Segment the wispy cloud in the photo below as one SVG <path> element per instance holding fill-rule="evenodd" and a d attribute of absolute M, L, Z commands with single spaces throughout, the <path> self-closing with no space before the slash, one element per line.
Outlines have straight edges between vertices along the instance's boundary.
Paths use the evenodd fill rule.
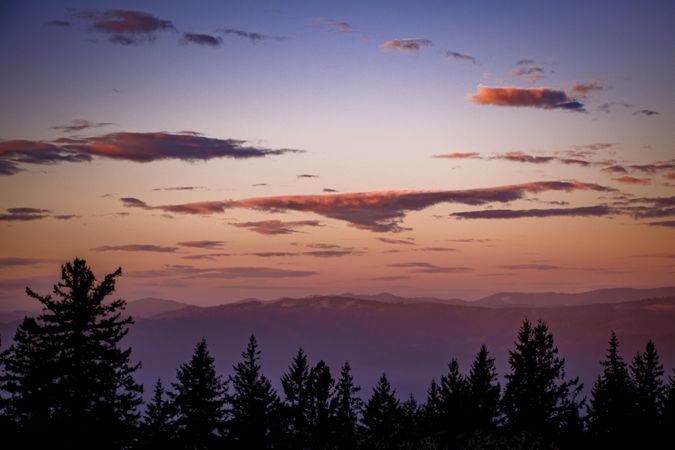
<path fill-rule="evenodd" d="M 220 46 L 222 42 L 222 38 L 208 34 L 198 33 L 185 32 L 182 36 L 180 43 L 184 45 L 192 44 L 202 46 L 216 47 Z"/>
<path fill-rule="evenodd" d="M 318 227 L 322 226 L 322 222 L 315 220 L 285 221 L 275 220 L 266 220 L 264 221 L 254 221 L 238 223 L 232 223 L 232 225 L 241 228 L 245 228 L 260 234 L 269 235 L 275 235 L 297 233 L 299 228 L 306 227 Z"/>
<path fill-rule="evenodd" d="M 71 132 L 80 131 L 87 129 L 109 126 L 114 124 L 110 122 L 92 122 L 88 120 L 82 119 L 77 120 L 72 120 L 69 125 L 61 125 L 53 126 L 52 129 L 66 132 L 71 133 Z"/>
<path fill-rule="evenodd" d="M 412 246 L 416 245 L 416 244 L 413 239 L 395 239 L 382 237 L 378 237 L 377 239 L 382 242 L 387 244 L 402 245 L 408 245 Z"/>
<path fill-rule="evenodd" d="M 545 78 L 544 70 L 543 66 L 537 65 L 522 65 L 515 68 L 511 72 L 516 76 L 526 79 L 533 82 L 538 81 Z"/>
<path fill-rule="evenodd" d="M 6 213 L 0 215 L 0 221 L 10 222 L 19 221 L 32 221 L 44 219 L 50 216 L 51 211 L 43 209 L 24 207 L 15 207 L 6 209 Z"/>
<path fill-rule="evenodd" d="M 354 31 L 352 25 L 347 22 L 328 18 L 324 17 L 318 17 L 314 19 L 313 24 L 316 26 L 322 27 L 327 29 L 344 33 Z"/>
<path fill-rule="evenodd" d="M 116 245 L 112 246 L 108 245 L 96 247 L 93 250 L 101 252 L 108 251 L 118 251 L 141 252 L 173 253 L 177 251 L 179 247 L 166 246 L 162 246 L 150 244 L 128 244 L 124 245 Z"/>
<path fill-rule="evenodd" d="M 415 273 L 439 274 L 458 273 L 464 273 L 472 271 L 473 269 L 466 267 L 445 267 L 425 262 L 408 262 L 404 263 L 399 263 L 389 264 L 388 267 L 411 269 L 408 272 Z"/>
<path fill-rule="evenodd" d="M 460 159 L 475 159 L 480 158 L 480 153 L 476 152 L 454 152 L 452 153 L 439 154 L 431 155 L 435 158 Z"/>
<path fill-rule="evenodd" d="M 557 270 L 562 268 L 556 265 L 544 264 L 511 264 L 509 265 L 502 265 L 496 266 L 497 268 L 511 270 L 529 270 L 544 271 Z"/>
<path fill-rule="evenodd" d="M 521 210 L 505 209 L 495 209 L 476 211 L 471 211 L 452 213 L 451 216 L 462 219 L 507 219 L 530 218 L 557 217 L 589 217 L 606 216 L 617 213 L 617 211 L 605 205 L 597 205 L 596 206 L 569 208 L 528 209 Z"/>
<path fill-rule="evenodd" d="M 203 161 L 216 158 L 248 159 L 302 152 L 296 149 L 271 149 L 247 144 L 245 140 L 212 138 L 193 133 L 142 132 L 118 132 L 93 137 L 73 138 L 61 138 L 51 142 L 23 140 L 14 140 L 0 141 L 0 174 L 11 175 L 21 170 L 20 164 L 53 164 L 67 162 L 89 162 L 95 157 L 141 162 L 147 162 L 163 160 Z"/>
<path fill-rule="evenodd" d="M 282 36 L 278 36 L 268 35 L 262 33 L 256 32 L 251 32 L 238 29 L 230 28 L 227 28 L 219 30 L 224 34 L 228 36 L 236 36 L 242 38 L 247 39 L 253 42 L 265 41 L 267 40 L 282 41 L 286 39 L 286 38 Z"/>
<path fill-rule="evenodd" d="M 469 97 L 470 101 L 477 104 L 513 107 L 532 107 L 544 109 L 561 109 L 580 112 L 585 112 L 585 105 L 572 98 L 568 94 L 561 90 L 556 90 L 548 88 L 528 88 L 506 87 L 491 87 L 479 85 L 477 93 Z"/>
<path fill-rule="evenodd" d="M 657 115 L 661 114 L 657 111 L 649 109 L 642 109 L 634 112 L 633 115 L 638 115 L 651 116 Z"/>
<path fill-rule="evenodd" d="M 462 53 L 455 51 L 447 50 L 444 55 L 448 58 L 453 60 L 466 61 L 470 62 L 476 65 L 478 64 L 478 62 L 476 58 L 470 55 Z"/>
<path fill-rule="evenodd" d="M 176 31 L 176 28 L 170 20 L 165 20 L 146 12 L 130 10 L 116 9 L 101 12 L 91 11 L 81 11 L 73 13 L 73 16 L 78 19 L 83 20 L 91 24 L 90 30 L 103 33 L 109 35 L 109 41 L 114 44 L 125 45 L 131 45 L 154 41 L 158 33 L 168 31 Z"/>
<path fill-rule="evenodd" d="M 418 52 L 422 49 L 433 45 L 431 41 L 427 39 L 413 38 L 408 38 L 404 39 L 395 39 L 387 41 L 380 45 L 380 48 L 384 50 L 393 50 L 403 52 Z"/>
<path fill-rule="evenodd" d="M 195 241 L 186 241 L 178 242 L 176 245 L 187 247 L 205 249 L 219 249 L 223 247 L 226 241 L 212 240 L 197 240 Z"/>
<path fill-rule="evenodd" d="M 650 180 L 646 178 L 642 178 L 634 177 L 629 175 L 625 175 L 617 178 L 614 178 L 614 181 L 625 184 L 640 185 L 646 185 L 651 184 L 651 180 Z"/>
<path fill-rule="evenodd" d="M 124 203 L 136 207 L 157 209 L 172 213 L 203 214 L 219 213 L 232 208 L 240 208 L 271 212 L 292 211 L 311 212 L 329 218 L 344 221 L 357 228 L 380 232 L 399 232 L 405 230 L 401 223 L 408 212 L 421 210 L 431 206 L 443 203 L 452 203 L 478 206 L 493 203 L 505 203 L 523 198 L 528 194 L 534 194 L 547 191 L 560 191 L 569 192 L 579 190 L 605 192 L 611 192 L 615 189 L 596 184 L 573 181 L 540 181 L 535 182 L 487 188 L 460 190 L 418 191 L 392 191 L 315 195 L 297 195 L 251 198 L 240 200 L 209 201 L 172 205 L 149 206 L 137 199 L 131 202 L 127 199 Z M 279 228 L 284 229 L 284 222 L 276 221 L 265 221 L 261 223 L 280 222 L 270 226 L 272 230 Z M 256 222 L 250 222 L 250 227 L 255 227 Z M 309 221 L 318 223 L 310 226 L 319 226 L 318 221 Z M 263 230 L 270 225 L 263 225 Z"/>
<path fill-rule="evenodd" d="M 572 83 L 572 87 L 571 89 L 572 93 L 583 96 L 587 95 L 594 91 L 600 91 L 604 90 L 604 86 L 598 81 L 593 81 L 589 83 L 577 83 L 576 81 Z"/>

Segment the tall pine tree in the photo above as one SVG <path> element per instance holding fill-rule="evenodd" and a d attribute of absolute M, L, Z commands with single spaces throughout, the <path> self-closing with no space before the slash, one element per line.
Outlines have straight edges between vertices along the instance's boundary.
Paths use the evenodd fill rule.
<path fill-rule="evenodd" d="M 630 367 L 635 390 L 635 399 L 636 413 L 634 426 L 641 439 L 641 444 L 647 447 L 653 447 L 656 443 L 658 428 L 662 413 L 665 389 L 663 379 L 664 370 L 653 342 L 649 340 L 643 353 L 636 354 Z"/>
<path fill-rule="evenodd" d="M 279 440 L 280 429 L 279 424 L 280 401 L 269 380 L 262 374 L 259 362 L 260 354 L 255 337 L 252 335 L 249 340 L 247 348 L 242 354 L 242 361 L 234 365 L 234 375 L 230 377 L 233 392 L 229 399 L 231 406 L 231 419 L 229 424 L 230 438 L 235 448 L 242 450 L 253 449 L 265 449 L 274 448 L 274 444 Z"/>
<path fill-rule="evenodd" d="M 332 376 L 329 368 L 324 361 L 319 361 L 311 370 L 309 375 L 308 394 L 308 421 L 310 432 L 310 447 L 317 450 L 329 448 L 331 443 L 331 437 L 332 401 L 333 389 L 335 382 Z"/>
<path fill-rule="evenodd" d="M 134 443 L 142 388 L 132 378 L 139 365 L 130 363 L 131 349 L 121 349 L 120 344 L 134 320 L 122 316 L 126 303 L 120 299 L 110 301 L 107 297 L 114 292 L 116 278 L 121 275 L 121 269 L 107 275 L 99 283 L 85 260 L 76 259 L 61 266 L 61 279 L 53 288 L 53 295 L 42 296 L 26 288 L 28 296 L 38 300 L 44 311 L 35 321 L 27 320 L 17 333 L 16 345 L 9 349 L 4 359 L 19 364 L 7 369 L 5 382 L 14 390 L 12 404 L 20 409 L 31 403 L 33 411 L 24 410 L 22 420 L 48 420 L 50 448 L 76 450 L 90 448 L 94 441 L 100 449 L 127 449 Z"/>
<path fill-rule="evenodd" d="M 495 430 L 499 417 L 500 387 L 497 381 L 497 375 L 495 365 L 495 359 L 490 357 L 485 345 L 482 345 L 472 364 L 469 375 L 466 380 L 467 396 L 467 411 L 469 426 L 469 431 L 478 431 L 482 433 L 491 432 Z"/>
<path fill-rule="evenodd" d="M 540 320 L 534 328 L 526 318 L 519 330 L 515 349 L 510 352 L 509 364 L 512 371 L 506 375 L 507 382 L 503 399 L 503 405 L 506 417 L 506 425 L 511 433 L 533 436 L 536 440 L 563 445 L 572 445 L 568 442 L 578 439 L 582 429 L 579 415 L 580 403 L 575 399 L 582 387 L 577 378 L 566 380 L 563 358 L 558 357 L 558 350 L 554 343 L 553 337 L 545 323 Z"/>
<path fill-rule="evenodd" d="M 204 450 L 216 448 L 224 442 L 224 432 L 226 416 L 225 406 L 226 400 L 226 385 L 216 373 L 214 359 L 209 353 L 206 340 L 202 339 L 198 343 L 189 362 L 182 364 L 177 371 L 176 382 L 172 384 L 173 390 L 170 394 L 173 409 L 175 414 L 174 423 L 176 430 L 177 441 L 181 448 L 188 450 Z"/>
<path fill-rule="evenodd" d="M 439 392 L 440 396 L 441 430 L 440 428 L 442 442 L 447 446 L 454 448 L 457 444 L 463 440 L 468 430 L 468 419 L 467 410 L 468 404 L 467 397 L 468 391 L 465 377 L 460 374 L 459 365 L 456 359 L 452 359 L 448 366 L 448 373 L 442 376 L 440 380 L 440 387 Z"/>
<path fill-rule="evenodd" d="M 331 419 L 331 427 L 333 435 L 332 441 L 333 445 L 336 450 L 350 450 L 356 448 L 357 442 L 357 430 L 359 414 L 362 408 L 362 401 L 357 395 L 361 387 L 355 386 L 353 378 L 351 374 L 351 367 L 346 360 L 341 369 L 340 375 L 336 383 L 331 405 L 331 410 L 333 415 Z"/>
<path fill-rule="evenodd" d="M 306 355 L 303 349 L 300 347 L 288 370 L 281 378 L 281 382 L 285 397 L 283 405 L 284 434 L 287 447 L 300 450 L 308 448 L 309 444 L 308 408 L 309 396 L 309 368 Z"/>
<path fill-rule="evenodd" d="M 630 442 L 631 438 L 634 434 L 635 399 L 634 386 L 630 377 L 627 366 L 618 351 L 619 343 L 616 334 L 612 331 L 605 360 L 601 362 L 603 369 L 592 389 L 590 402 L 588 410 L 588 430 L 591 437 L 598 445 L 606 445 L 612 447 Z"/>
<path fill-rule="evenodd" d="M 153 391 L 153 396 L 150 403 L 147 405 L 140 428 L 139 449 L 145 450 L 162 449 L 174 449 L 178 448 L 176 441 L 176 433 L 175 424 L 173 420 L 173 406 L 167 397 L 164 387 L 160 379 L 157 379 Z"/>
<path fill-rule="evenodd" d="M 395 447 L 398 442 L 400 412 L 399 411 L 399 401 L 396 397 L 396 392 L 391 386 L 385 374 L 382 374 L 375 387 L 371 396 L 365 406 L 363 415 L 364 437 L 363 448 L 370 449 L 391 449 Z"/>

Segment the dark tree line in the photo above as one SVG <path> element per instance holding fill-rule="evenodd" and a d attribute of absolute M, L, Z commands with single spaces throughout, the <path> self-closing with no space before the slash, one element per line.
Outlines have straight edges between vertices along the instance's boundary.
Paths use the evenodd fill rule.
<path fill-rule="evenodd" d="M 423 404 L 413 398 L 401 399 L 384 373 L 364 402 L 346 361 L 335 378 L 324 360 L 311 365 L 303 349 L 299 349 L 281 380 L 282 392 L 278 394 L 260 368 L 260 351 L 253 335 L 227 379 L 218 374 L 204 338 L 196 344 L 192 357 L 178 368 L 168 388 L 158 379 L 149 402 L 143 406 L 142 389 L 132 378 L 139 365 L 131 363 L 131 350 L 120 345 L 133 321 L 123 315 L 125 301 L 106 299 L 113 292 L 120 269 L 98 282 L 84 260 L 77 259 L 62 266 L 61 282 L 54 286 L 53 295 L 41 296 L 27 288 L 27 294 L 41 303 L 44 311 L 37 317 L 26 317 L 16 331 L 13 343 L 0 354 L 0 438 L 3 448 L 48 448 L 56 450 L 105 449 L 165 449 L 169 450 L 252 449 L 523 449 L 588 448 L 670 448 L 675 430 L 675 373 L 665 381 L 663 367 L 652 341 L 627 364 L 620 355 L 618 338 L 612 333 L 602 371 L 592 389 L 589 401 L 578 398 L 582 387 L 578 378 L 569 378 L 546 323 L 524 320 L 509 356 L 509 369 L 502 390 L 494 362 L 485 346 L 481 347 L 468 371 L 462 372 L 456 360 L 451 360 L 445 373 L 431 383 Z"/>

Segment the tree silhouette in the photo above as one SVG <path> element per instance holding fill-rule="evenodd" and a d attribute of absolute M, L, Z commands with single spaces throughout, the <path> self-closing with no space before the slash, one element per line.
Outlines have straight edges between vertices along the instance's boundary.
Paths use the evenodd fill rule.
<path fill-rule="evenodd" d="M 399 401 L 396 397 L 396 392 L 391 386 L 384 372 L 375 387 L 371 396 L 365 405 L 363 416 L 364 435 L 364 448 L 381 449 L 388 449 L 395 448 L 395 445 L 398 441 Z"/>
<path fill-rule="evenodd" d="M 331 442 L 331 437 L 332 401 L 333 389 L 335 382 L 328 367 L 325 362 L 321 360 L 312 368 L 309 375 L 308 392 L 308 423 L 311 431 L 310 440 L 310 447 L 314 449 L 324 449 L 329 447 Z"/>
<path fill-rule="evenodd" d="M 468 390 L 466 381 L 459 371 L 459 365 L 456 359 L 452 359 L 448 366 L 448 373 L 441 376 L 440 381 L 439 393 L 440 397 L 440 410 L 441 440 L 443 444 L 454 448 L 465 436 L 468 429 L 468 423 L 467 408 L 468 404 L 467 399 Z"/>
<path fill-rule="evenodd" d="M 496 427 L 499 415 L 500 387 L 497 381 L 497 374 L 495 366 L 495 359 L 490 357 L 485 345 L 482 345 L 472 364 L 469 375 L 466 380 L 467 396 L 467 409 L 466 413 L 468 417 L 469 427 L 469 431 L 479 431 L 483 433 L 493 431 Z"/>
<path fill-rule="evenodd" d="M 175 414 L 174 421 L 176 432 L 177 440 L 181 448 L 198 450 L 215 448 L 223 442 L 226 413 L 225 409 L 226 395 L 226 385 L 216 373 L 214 359 L 209 353 L 206 340 L 202 339 L 197 344 L 189 362 L 181 365 L 177 371 L 176 382 L 172 384 L 173 392 L 169 393 Z"/>
<path fill-rule="evenodd" d="M 335 386 L 335 391 L 331 403 L 331 410 L 333 415 L 331 419 L 331 427 L 333 435 L 332 440 L 333 445 L 336 450 L 346 450 L 355 449 L 357 442 L 357 431 L 358 419 L 362 406 L 362 401 L 357 395 L 361 387 L 355 386 L 351 372 L 351 367 L 346 360 L 341 369 L 340 375 Z"/>
<path fill-rule="evenodd" d="M 672 375 L 669 378 L 669 382 L 664 395 L 664 406 L 661 424 L 661 431 L 660 435 L 663 442 L 673 442 L 675 439 L 675 368 Z"/>
<path fill-rule="evenodd" d="M 616 334 L 612 331 L 605 360 L 601 362 L 603 371 L 596 381 L 592 389 L 588 414 L 589 432 L 596 443 L 604 445 L 615 446 L 630 442 L 634 434 L 635 398 L 634 387 L 626 365 L 618 350 L 619 343 Z"/>
<path fill-rule="evenodd" d="M 139 448 L 144 450 L 163 449 L 174 449 L 178 447 L 176 444 L 176 428 L 173 419 L 173 406 L 167 397 L 164 387 L 160 379 L 157 379 L 153 391 L 153 396 L 151 402 L 147 404 L 145 412 L 140 428 L 140 440 Z"/>
<path fill-rule="evenodd" d="M 582 387 L 577 378 L 566 380 L 564 367 L 565 361 L 558 357 L 558 350 L 554 343 L 553 337 L 545 323 L 540 320 L 534 328 L 526 317 L 519 330 L 515 349 L 510 351 L 509 364 L 512 371 L 506 375 L 507 382 L 503 399 L 503 405 L 506 417 L 506 425 L 512 434 L 530 435 L 546 442 L 560 442 L 577 439 L 581 431 L 581 423 L 579 415 L 580 403 L 575 399 Z"/>
<path fill-rule="evenodd" d="M 233 392 L 229 399 L 231 405 L 230 438 L 237 449 L 264 449 L 273 448 L 275 440 L 279 440 L 279 419 L 280 401 L 269 380 L 263 375 L 259 363 L 260 355 L 255 338 L 252 334 L 246 349 L 242 354 L 242 361 L 234 365 L 234 375 L 230 377 Z"/>
<path fill-rule="evenodd" d="M 107 275 L 98 284 L 93 273 L 84 260 L 76 259 L 61 266 L 61 279 L 53 288 L 53 295 L 41 296 L 27 288 L 27 295 L 39 301 L 44 311 L 36 320 L 27 319 L 17 332 L 15 344 L 2 359 L 10 361 L 6 373 L 5 389 L 12 393 L 12 404 L 20 410 L 30 403 L 33 411 L 24 410 L 23 420 L 30 416 L 34 420 L 48 420 L 50 448 L 86 449 L 91 447 L 91 442 L 97 442 L 100 449 L 127 449 L 134 442 L 142 389 L 132 378 L 139 365 L 130 363 L 131 349 L 121 349 L 119 345 L 134 320 L 120 317 L 126 303 L 120 299 L 110 301 L 106 298 L 114 292 L 116 278 L 121 275 L 121 269 Z M 18 367 L 25 363 L 33 367 Z"/>
<path fill-rule="evenodd" d="M 656 444 L 658 426 L 661 419 L 665 390 L 662 379 L 664 372 L 663 366 L 660 364 L 659 357 L 653 342 L 649 340 L 643 353 L 636 354 L 630 367 L 635 388 L 635 398 L 636 416 L 634 425 L 641 437 L 642 444 L 649 447 Z"/>
<path fill-rule="evenodd" d="M 302 449 L 308 448 L 309 442 L 308 410 L 309 392 L 309 369 L 307 361 L 307 357 L 302 348 L 299 348 L 287 372 L 281 377 L 281 382 L 285 396 L 285 400 L 283 404 L 283 413 L 285 429 L 286 444 L 287 448 Z"/>

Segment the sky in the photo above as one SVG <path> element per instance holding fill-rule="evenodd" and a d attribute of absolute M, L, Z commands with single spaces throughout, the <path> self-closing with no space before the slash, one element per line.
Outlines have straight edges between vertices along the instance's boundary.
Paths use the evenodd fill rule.
<path fill-rule="evenodd" d="M 550 2 L 457 1 L 384 2 L 145 1 L 121 2 L 5 1 L 0 4 L 0 55 L 2 62 L 0 125 L 0 310 L 24 308 L 26 285 L 46 293 L 59 275 L 59 265 L 76 257 L 85 258 L 99 276 L 123 267 L 118 293 L 130 300 L 153 295 L 207 306 L 253 297 L 264 299 L 349 292 L 474 299 L 500 291 L 580 291 L 617 286 L 648 287 L 671 285 L 675 275 L 675 5 L 672 1 Z"/>

